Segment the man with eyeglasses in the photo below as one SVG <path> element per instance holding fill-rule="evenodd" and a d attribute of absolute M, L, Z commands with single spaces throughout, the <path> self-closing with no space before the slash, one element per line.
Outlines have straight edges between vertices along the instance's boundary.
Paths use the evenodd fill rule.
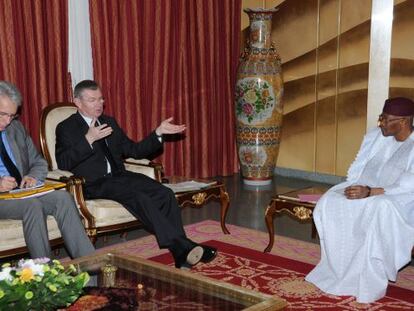
<path fill-rule="evenodd" d="M 7 219 L 22 220 L 24 236 L 31 258 L 51 257 L 51 252 L 46 224 L 46 217 L 51 214 L 56 220 L 68 251 L 72 258 L 84 256 L 94 252 L 94 248 L 86 234 L 80 219 L 79 213 L 73 199 L 67 191 L 55 191 L 36 197 L 13 200 L 0 200 L 0 219 Z M 21 105 L 21 95 L 17 88 L 11 83 L 0 80 L 0 192 L 6 192 L 18 188 L 25 188 L 34 186 L 39 183 L 43 182 L 46 177 L 48 169 L 47 163 L 41 156 L 21 123 L 16 119 L 18 110 Z"/>
<path fill-rule="evenodd" d="M 378 120 L 378 128 L 372 130 L 367 133 L 355 160 L 349 169 L 346 181 L 331 188 L 317 203 L 313 216 L 320 237 L 321 259 L 318 265 L 307 275 L 306 280 L 318 286 L 322 291 L 336 295 L 355 296 L 358 303 L 370 303 L 385 296 L 388 280 L 395 281 L 399 269 L 410 262 L 412 249 L 414 245 L 414 139 L 413 128 L 414 102 L 407 98 L 399 97 L 386 100 L 382 112 Z"/>

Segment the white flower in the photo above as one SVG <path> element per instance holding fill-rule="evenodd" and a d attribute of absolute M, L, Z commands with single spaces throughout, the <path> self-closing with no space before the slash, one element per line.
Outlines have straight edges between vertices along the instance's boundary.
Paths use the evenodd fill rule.
<path fill-rule="evenodd" d="M 27 259 L 29 260 L 23 260 L 19 261 L 19 267 L 22 269 L 26 268 L 30 268 L 33 272 L 34 275 L 44 276 L 43 266 L 45 265 L 35 263 L 35 261 L 31 259 Z"/>
<path fill-rule="evenodd" d="M 37 264 L 45 264 L 50 262 L 50 259 L 46 257 L 42 257 L 34 259 L 34 262 Z"/>
<path fill-rule="evenodd" d="M 11 281 L 12 281 L 13 278 L 10 273 L 13 269 L 10 267 L 4 267 L 0 272 L 0 281 L 4 280 Z"/>

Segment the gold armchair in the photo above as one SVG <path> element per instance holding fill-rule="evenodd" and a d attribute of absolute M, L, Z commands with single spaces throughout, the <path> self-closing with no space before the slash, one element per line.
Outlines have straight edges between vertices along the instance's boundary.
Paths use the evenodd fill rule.
<path fill-rule="evenodd" d="M 55 156 L 55 144 L 56 140 L 55 133 L 56 126 L 61 122 L 77 111 L 75 105 L 71 103 L 56 103 L 48 106 L 42 111 L 40 123 L 40 142 L 43 155 L 48 162 L 50 171 L 48 175 L 48 179 L 65 181 L 68 185 L 68 189 L 73 195 L 83 218 L 84 225 L 87 233 L 94 244 L 98 235 L 114 231 L 120 231 L 135 227 L 139 227 L 142 224 L 120 204 L 114 201 L 102 199 L 89 200 L 85 200 L 82 189 L 82 184 L 85 182 L 81 176 L 73 176 L 72 172 L 58 170 Z M 127 170 L 141 173 L 160 181 L 162 172 L 162 166 L 146 160 L 125 159 L 125 165 Z"/>

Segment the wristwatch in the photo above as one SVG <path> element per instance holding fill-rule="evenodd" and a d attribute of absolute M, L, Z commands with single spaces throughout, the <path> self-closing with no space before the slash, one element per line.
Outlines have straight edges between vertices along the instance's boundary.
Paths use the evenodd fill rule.
<path fill-rule="evenodd" d="M 371 194 L 371 187 L 367 186 L 365 187 L 368 189 L 368 193 L 367 197 L 369 197 Z"/>

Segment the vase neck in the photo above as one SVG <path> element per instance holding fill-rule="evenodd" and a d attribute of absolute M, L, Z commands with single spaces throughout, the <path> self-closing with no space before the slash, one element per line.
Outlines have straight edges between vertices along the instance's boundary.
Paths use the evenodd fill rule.
<path fill-rule="evenodd" d="M 263 49 L 269 49 L 271 46 L 271 36 L 272 20 L 273 12 L 265 12 L 267 13 L 262 12 L 258 13 L 254 12 L 249 13 L 250 27 L 250 32 L 249 36 L 250 46 L 254 48 Z"/>

